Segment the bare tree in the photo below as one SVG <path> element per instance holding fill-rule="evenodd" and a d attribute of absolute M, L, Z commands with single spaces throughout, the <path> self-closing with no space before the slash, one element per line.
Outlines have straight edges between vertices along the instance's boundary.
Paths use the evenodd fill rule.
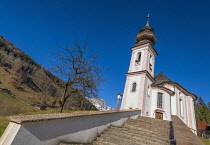
<path fill-rule="evenodd" d="M 96 97 L 98 92 L 98 85 L 104 81 L 101 75 L 101 72 L 105 70 L 101 69 L 100 69 L 99 65 L 96 64 L 96 60 L 98 56 L 97 54 L 92 56 L 88 54 L 87 44 L 85 44 L 82 48 L 76 40 L 73 47 L 67 48 L 63 48 L 65 47 L 58 46 L 58 49 L 55 51 L 51 51 L 52 54 L 54 58 L 54 62 L 51 62 L 53 67 L 51 69 L 52 72 L 56 73 L 57 76 L 65 82 L 65 83 L 61 85 L 64 89 L 63 95 L 60 97 L 59 102 L 59 108 L 58 113 L 62 113 L 63 108 L 66 101 L 69 97 L 71 97 L 76 94 L 82 95 L 84 97 Z M 83 103 L 83 100 L 80 102 Z M 83 106 L 83 104 L 80 105 Z"/>

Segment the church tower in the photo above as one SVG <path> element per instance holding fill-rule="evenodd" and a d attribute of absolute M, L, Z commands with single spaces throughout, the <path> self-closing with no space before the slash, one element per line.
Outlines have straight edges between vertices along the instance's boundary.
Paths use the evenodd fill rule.
<path fill-rule="evenodd" d="M 126 75 L 126 82 L 124 90 L 123 98 L 122 102 L 121 109 L 141 109 L 142 111 L 142 115 L 146 115 L 148 112 L 151 104 L 150 99 L 148 99 L 151 95 L 151 84 L 155 82 L 154 79 L 154 71 L 155 57 L 158 55 L 154 48 L 154 44 L 155 44 L 157 40 L 152 27 L 150 27 L 149 22 L 150 17 L 148 13 L 148 18 L 145 26 L 139 30 L 141 31 L 136 35 L 136 42 L 135 46 L 131 48 L 132 52 L 129 69 L 127 74 Z"/>

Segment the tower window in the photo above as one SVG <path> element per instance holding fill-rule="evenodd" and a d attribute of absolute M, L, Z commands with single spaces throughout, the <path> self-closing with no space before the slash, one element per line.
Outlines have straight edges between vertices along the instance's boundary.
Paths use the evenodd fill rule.
<path fill-rule="evenodd" d="M 157 100 L 157 108 L 163 108 L 162 104 L 163 98 L 163 93 L 158 93 Z"/>
<path fill-rule="evenodd" d="M 149 68 L 152 73 L 152 58 L 153 60 L 152 55 L 150 55 L 150 62 L 149 60 L 150 64 L 149 62 Z"/>
<path fill-rule="evenodd" d="M 142 60 L 141 59 L 141 53 L 139 53 L 138 56 L 138 61 Z"/>
<path fill-rule="evenodd" d="M 136 87 L 137 85 L 138 84 L 134 83 L 132 85 L 132 91 L 131 89 L 132 92 L 136 91 Z"/>
<path fill-rule="evenodd" d="M 152 70 L 152 64 L 150 62 L 149 66 L 151 72 Z"/>
<path fill-rule="evenodd" d="M 140 65 L 141 57 L 141 53 L 138 53 L 137 55 L 137 59 L 135 61 L 135 65 Z"/>

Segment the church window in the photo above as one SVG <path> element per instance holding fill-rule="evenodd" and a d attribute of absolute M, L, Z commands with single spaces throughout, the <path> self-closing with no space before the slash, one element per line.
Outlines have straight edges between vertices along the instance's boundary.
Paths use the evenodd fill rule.
<path fill-rule="evenodd" d="M 163 100 L 163 93 L 158 93 L 157 100 L 157 108 L 163 108 L 162 102 Z"/>
<path fill-rule="evenodd" d="M 136 67 L 138 65 L 140 65 L 141 57 L 141 52 L 137 54 L 137 60 L 136 58 L 135 63 Z"/>
<path fill-rule="evenodd" d="M 152 70 L 152 64 L 150 62 L 149 66 L 151 72 Z"/>
<path fill-rule="evenodd" d="M 180 91 L 179 94 L 179 106 L 180 110 L 180 114 L 183 118 L 183 95 Z"/>
<path fill-rule="evenodd" d="M 152 55 L 150 55 L 149 68 L 152 73 Z"/>
<path fill-rule="evenodd" d="M 132 85 L 132 91 L 131 89 L 132 92 L 136 91 L 136 87 L 137 85 L 138 84 L 134 83 Z"/>

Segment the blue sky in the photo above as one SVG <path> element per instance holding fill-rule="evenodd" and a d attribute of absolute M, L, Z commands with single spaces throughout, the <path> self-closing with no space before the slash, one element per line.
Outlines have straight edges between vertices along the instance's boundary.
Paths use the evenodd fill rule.
<path fill-rule="evenodd" d="M 34 59 L 38 63 L 47 68 L 50 66 L 50 56 L 49 49 L 55 49 L 57 44 L 65 45 L 67 44 L 71 45 L 73 41 L 77 38 L 83 43 L 86 39 L 88 33 L 89 48 L 100 54 L 99 63 L 110 70 L 103 74 L 107 82 L 100 87 L 102 89 L 99 95 L 99 97 L 105 100 L 110 107 L 115 107 L 117 94 L 123 93 L 125 82 L 125 74 L 128 70 L 131 54 L 130 48 L 135 45 L 135 38 L 141 27 L 145 26 L 147 13 L 151 13 L 151 19 L 150 24 L 154 29 L 158 40 L 155 46 L 155 48 L 159 55 L 156 57 L 155 74 L 162 72 L 173 81 L 177 82 L 192 93 L 202 97 L 206 103 L 210 101 L 210 89 L 209 85 L 210 77 L 210 10 L 210 1 L 182 0 L 171 1 L 165 0 L 148 1 L 142 0 L 58 0 L 1 0 L 0 15 L 0 35 L 1 35 Z"/>

